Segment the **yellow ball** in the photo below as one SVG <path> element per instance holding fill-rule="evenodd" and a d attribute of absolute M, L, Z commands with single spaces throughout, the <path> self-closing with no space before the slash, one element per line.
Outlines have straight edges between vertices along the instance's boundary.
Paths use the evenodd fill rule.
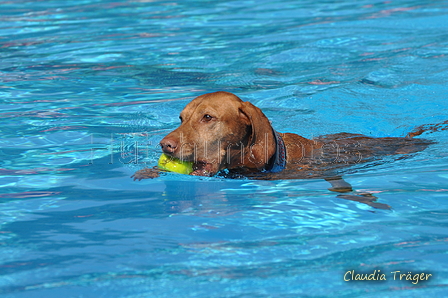
<path fill-rule="evenodd" d="M 159 159 L 158 163 L 158 167 L 163 170 L 180 173 L 181 174 L 189 174 L 194 171 L 193 170 L 193 162 L 190 162 L 182 161 L 176 158 L 167 155 L 163 153 L 162 153 Z"/>

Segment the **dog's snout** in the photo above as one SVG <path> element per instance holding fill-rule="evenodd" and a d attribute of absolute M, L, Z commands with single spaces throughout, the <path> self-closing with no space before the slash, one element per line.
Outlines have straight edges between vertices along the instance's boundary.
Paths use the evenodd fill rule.
<path fill-rule="evenodd" d="M 174 139 L 167 137 L 165 137 L 160 143 L 161 148 L 164 153 L 174 153 L 178 145 L 176 141 Z"/>

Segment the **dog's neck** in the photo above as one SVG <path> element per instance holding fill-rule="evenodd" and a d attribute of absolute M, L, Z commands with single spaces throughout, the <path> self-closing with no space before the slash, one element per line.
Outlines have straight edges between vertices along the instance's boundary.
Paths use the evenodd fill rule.
<path fill-rule="evenodd" d="M 274 137 L 275 137 L 276 147 L 275 153 L 271 158 L 265 169 L 265 172 L 274 173 L 280 172 L 285 169 L 286 165 L 286 147 L 283 139 L 280 134 L 273 129 Z"/>

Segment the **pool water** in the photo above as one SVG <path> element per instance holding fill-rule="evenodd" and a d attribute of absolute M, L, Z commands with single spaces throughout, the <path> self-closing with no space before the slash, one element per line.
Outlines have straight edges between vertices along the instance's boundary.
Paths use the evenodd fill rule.
<path fill-rule="evenodd" d="M 441 130 L 420 136 L 436 143 L 404 160 L 385 159 L 378 162 L 355 166 L 344 178 L 359 192 L 368 192 L 377 197 L 379 203 L 391 205 L 392 210 L 380 210 L 360 203 L 343 199 L 328 190 L 329 184 L 319 179 L 266 180 L 205 178 L 169 173 L 152 180 L 133 181 L 130 177 L 137 169 L 156 165 L 160 150 L 157 142 L 179 125 L 178 114 L 193 97 L 218 90 L 230 91 L 263 109 L 277 131 L 297 133 L 307 138 L 342 132 L 358 133 L 374 137 L 403 136 L 417 126 L 448 121 L 448 1 L 389 1 L 183 1 L 35 1 L 0 1 L 0 187 L 0 297 L 430 297 L 442 297 L 448 294 L 448 130 Z M 368 282 L 356 280 L 361 274 L 373 274 Z M 415 280 L 423 272 L 426 280 Z"/>

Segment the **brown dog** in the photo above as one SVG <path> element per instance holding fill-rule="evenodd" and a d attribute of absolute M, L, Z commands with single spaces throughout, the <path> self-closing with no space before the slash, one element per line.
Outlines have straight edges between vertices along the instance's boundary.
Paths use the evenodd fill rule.
<path fill-rule="evenodd" d="M 359 163 L 372 161 L 386 155 L 405 155 L 425 149 L 432 141 L 411 138 L 424 132 L 417 130 L 404 138 L 373 138 L 356 134 L 343 133 L 325 136 L 311 140 L 292 133 L 278 133 L 272 127 L 269 120 L 260 109 L 248 102 L 244 102 L 234 94 L 226 92 L 215 92 L 198 96 L 188 104 L 180 114 L 181 125 L 161 140 L 160 144 L 163 152 L 181 160 L 194 162 L 192 175 L 203 176 L 212 176 L 223 170 L 228 170 L 227 175 L 242 175 L 257 179 L 280 179 L 323 178 L 332 184 L 331 190 L 341 192 L 352 191 L 351 186 L 340 178 L 342 168 Z M 142 169 L 131 176 L 140 180 L 157 176 L 154 169 Z"/>

